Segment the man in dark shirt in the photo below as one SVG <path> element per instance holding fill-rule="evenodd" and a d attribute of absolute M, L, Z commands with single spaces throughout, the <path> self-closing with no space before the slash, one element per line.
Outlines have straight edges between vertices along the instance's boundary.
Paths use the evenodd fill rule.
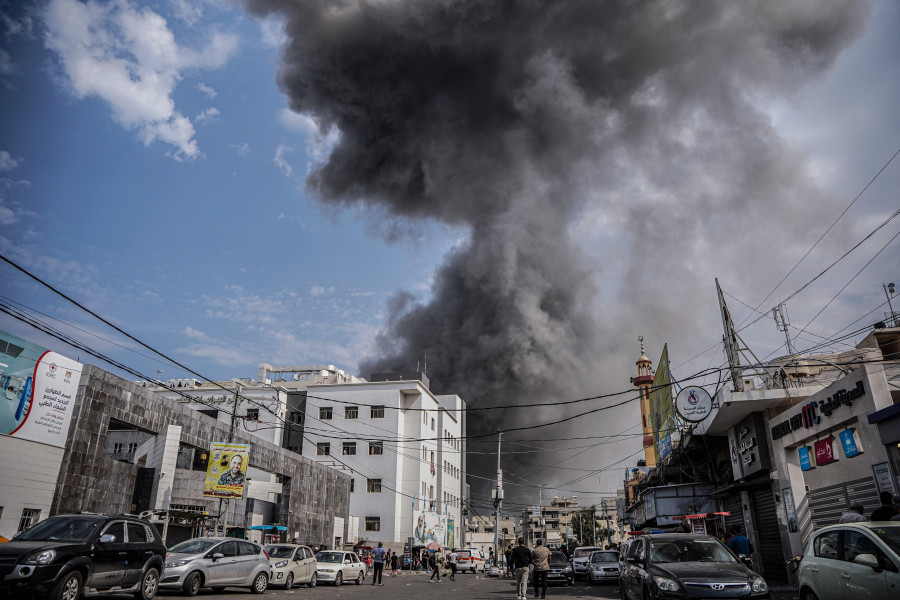
<path fill-rule="evenodd" d="M 891 492 L 885 491 L 880 493 L 881 506 L 873 511 L 870 521 L 889 521 L 894 516 L 898 514 L 898 511 L 893 507 L 892 500 L 892 496 Z"/>
<path fill-rule="evenodd" d="M 517 593 L 517 600 L 525 600 L 526 596 L 529 567 L 532 560 L 532 553 L 525 545 L 524 537 L 518 538 L 518 546 L 512 552 L 512 563 L 516 573 Z"/>
<path fill-rule="evenodd" d="M 736 556 L 744 555 L 750 557 L 754 551 L 753 545 L 746 536 L 741 533 L 741 527 L 735 524 L 732 528 L 733 535 L 728 541 L 726 545 Z"/>

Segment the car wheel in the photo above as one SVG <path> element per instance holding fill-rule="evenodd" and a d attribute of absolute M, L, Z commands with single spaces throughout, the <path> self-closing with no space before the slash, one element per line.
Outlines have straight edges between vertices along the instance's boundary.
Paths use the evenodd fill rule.
<path fill-rule="evenodd" d="M 337 586 L 341 586 L 342 584 L 343 577 L 342 576 L 342 572 L 338 571 L 336 575 L 334 585 Z"/>
<path fill-rule="evenodd" d="M 801 591 L 801 600 L 818 600 L 817 595 L 811 590 L 807 588 Z"/>
<path fill-rule="evenodd" d="M 314 588 L 316 586 L 317 580 L 317 574 L 314 572 L 311 577 L 309 582 L 308 585 L 310 588 Z"/>
<path fill-rule="evenodd" d="M 154 568 L 149 568 L 143 575 L 139 589 L 135 594 L 135 600 L 152 600 L 157 593 L 159 581 L 159 571 Z"/>
<path fill-rule="evenodd" d="M 357 585 L 361 585 L 365 578 L 364 572 L 360 571 L 357 578 L 356 578 L 355 582 Z M 373 582 L 374 584 L 374 580 L 373 578 Z"/>
<path fill-rule="evenodd" d="M 193 572 L 186 577 L 183 586 L 183 591 L 186 596 L 196 596 L 201 588 L 202 586 L 202 575 L 198 572 Z"/>
<path fill-rule="evenodd" d="M 289 572 L 287 577 L 285 581 L 285 590 L 289 590 L 293 588 L 294 580 L 294 576 L 292 572 Z"/>
<path fill-rule="evenodd" d="M 261 572 L 256 575 L 253 581 L 251 588 L 251 592 L 255 594 L 261 594 L 265 592 L 268 586 L 268 577 L 265 572 Z"/>
<path fill-rule="evenodd" d="M 82 589 L 82 581 L 81 574 L 77 571 L 72 571 L 61 580 L 54 589 L 52 595 L 52 600 L 76 600 L 80 597 Z"/>

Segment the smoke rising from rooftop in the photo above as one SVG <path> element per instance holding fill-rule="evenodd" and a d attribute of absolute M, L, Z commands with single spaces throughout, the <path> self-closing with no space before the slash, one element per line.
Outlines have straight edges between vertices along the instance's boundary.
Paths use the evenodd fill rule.
<path fill-rule="evenodd" d="M 790 214 L 800 202 L 829 202 L 806 175 L 803 159 L 780 138 L 759 106 L 767 98 L 788 94 L 829 67 L 844 47 L 862 32 L 866 7 L 857 1 L 758 2 L 436 1 L 431 2 L 246 0 L 253 13 L 284 15 L 288 38 L 277 77 L 293 111 L 313 117 L 323 132 L 335 129 L 341 134 L 329 158 L 312 172 L 306 184 L 324 203 L 337 206 L 364 205 L 381 209 L 413 226 L 422 218 L 469 228 L 468 242 L 448 255 L 436 275 L 432 299 L 423 305 L 402 291 L 391 301 L 389 319 L 378 343 L 384 354 L 372 358 L 359 373 L 409 370 L 427 354 L 433 391 L 459 394 L 472 405 L 502 405 L 598 393 L 598 364 L 640 332 L 634 320 L 651 313 L 662 321 L 693 318 L 682 291 L 672 290 L 664 303 L 641 294 L 653 286 L 641 267 L 654 262 L 656 286 L 695 261 L 705 230 L 718 228 L 735 213 L 752 219 L 776 209 Z M 547 413 L 518 411 L 469 421 L 475 433 L 545 417 Z M 586 218 L 597 223 L 591 250 L 602 262 L 588 261 L 583 241 Z M 626 387 L 628 373 L 619 373 L 613 389 Z M 696 280 L 713 288 L 701 272 Z"/>

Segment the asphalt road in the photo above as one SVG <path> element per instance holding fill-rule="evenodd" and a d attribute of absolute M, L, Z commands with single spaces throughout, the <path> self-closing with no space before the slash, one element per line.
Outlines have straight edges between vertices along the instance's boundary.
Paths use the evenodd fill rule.
<path fill-rule="evenodd" d="M 383 586 L 372 587 L 370 579 L 360 586 L 353 583 L 336 588 L 330 585 L 321 585 L 311 589 L 304 586 L 288 591 L 273 587 L 260 596 L 252 595 L 247 589 L 230 588 L 221 593 L 216 594 L 203 589 L 197 597 L 206 600 L 234 600 L 238 598 L 282 599 L 287 600 L 457 600 L 515 600 L 515 579 L 487 578 L 480 574 L 458 574 L 454 582 L 442 576 L 442 584 L 430 583 L 428 575 L 423 572 L 404 572 L 397 577 L 385 577 Z M 607 599 L 618 599 L 618 584 L 589 585 L 584 582 L 577 582 L 571 587 L 555 585 L 548 588 L 547 600 L 603 598 Z M 796 600 L 797 594 L 793 592 L 775 592 L 772 600 Z M 162 592 L 156 597 L 165 600 L 184 597 L 176 593 Z M 533 588 L 528 589 L 528 599 L 533 598 Z"/>

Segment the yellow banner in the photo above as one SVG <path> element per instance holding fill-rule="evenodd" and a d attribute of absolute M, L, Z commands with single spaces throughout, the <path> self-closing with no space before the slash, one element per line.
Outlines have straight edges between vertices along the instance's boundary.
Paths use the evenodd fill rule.
<path fill-rule="evenodd" d="M 212 443 L 204 486 L 203 496 L 227 499 L 238 499 L 242 498 L 246 477 L 246 473 L 249 456 L 249 444 Z"/>

